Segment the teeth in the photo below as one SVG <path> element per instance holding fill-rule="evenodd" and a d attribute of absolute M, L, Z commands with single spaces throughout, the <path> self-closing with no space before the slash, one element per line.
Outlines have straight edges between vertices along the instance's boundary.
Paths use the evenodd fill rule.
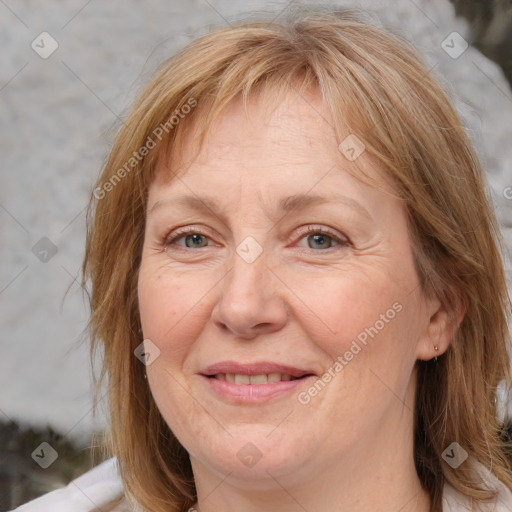
<path fill-rule="evenodd" d="M 240 385 L 245 385 L 250 383 L 250 376 L 248 375 L 239 374 L 235 374 L 235 384 Z"/>
<path fill-rule="evenodd" d="M 289 381 L 293 379 L 289 374 L 271 373 L 269 374 L 250 375 L 240 374 L 216 374 L 215 377 L 218 380 L 222 380 L 239 385 L 249 385 L 247 384 L 259 385 L 278 382 L 283 381 Z"/>
<path fill-rule="evenodd" d="M 250 376 L 250 384 L 267 384 L 268 380 L 267 375 L 263 374 L 262 375 L 258 375 Z"/>

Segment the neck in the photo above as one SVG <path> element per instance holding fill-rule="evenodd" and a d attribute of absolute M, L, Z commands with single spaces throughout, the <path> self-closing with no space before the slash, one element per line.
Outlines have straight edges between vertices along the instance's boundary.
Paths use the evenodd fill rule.
<path fill-rule="evenodd" d="M 367 480 L 369 475 L 365 474 L 365 485 L 353 487 L 348 482 L 340 483 L 339 479 L 333 482 L 333 478 L 319 482 L 317 478 L 307 486 L 286 487 L 276 479 L 274 483 L 276 487 L 273 491 L 265 492 L 243 489 L 227 480 L 218 479 L 214 486 L 208 486 L 208 492 L 203 491 L 198 494 L 198 501 L 190 512 L 234 512 L 240 510 L 248 512 L 265 512 L 269 510 L 278 510 L 282 512 L 296 512 L 302 510 L 324 510 L 328 512 L 366 512 L 371 509 L 386 512 L 430 512 L 430 500 L 426 491 L 422 489 L 419 481 L 414 478 L 407 478 L 398 485 L 398 477 L 392 478 L 388 475 L 378 477 L 372 482 Z"/>

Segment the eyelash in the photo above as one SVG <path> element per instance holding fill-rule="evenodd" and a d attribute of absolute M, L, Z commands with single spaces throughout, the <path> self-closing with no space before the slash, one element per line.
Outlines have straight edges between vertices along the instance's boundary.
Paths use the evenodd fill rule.
<path fill-rule="evenodd" d="M 321 228 L 313 226 L 308 226 L 308 228 L 301 233 L 299 240 L 301 240 L 311 234 L 317 234 L 326 235 L 334 241 L 338 245 L 330 247 L 326 249 L 315 250 L 310 248 L 304 248 L 317 252 L 326 252 L 337 247 L 346 247 L 350 245 L 348 238 L 340 237 L 335 233 L 325 228 Z M 178 229 L 173 235 L 167 234 L 163 239 L 163 244 L 166 248 L 172 245 L 179 239 L 191 234 L 197 234 L 207 238 L 211 238 L 208 234 L 194 227 L 184 227 L 186 228 Z M 176 246 L 181 249 L 186 250 L 191 248 Z"/>

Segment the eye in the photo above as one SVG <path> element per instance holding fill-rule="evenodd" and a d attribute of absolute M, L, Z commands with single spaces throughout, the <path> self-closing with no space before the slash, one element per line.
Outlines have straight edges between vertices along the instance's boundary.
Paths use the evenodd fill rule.
<path fill-rule="evenodd" d="M 335 246 L 348 246 L 349 244 L 348 240 L 335 234 L 324 228 L 320 228 L 312 226 L 307 228 L 306 234 L 302 236 L 301 241 L 305 239 L 307 243 L 307 247 L 311 249 L 317 249 L 324 250 L 329 249 Z"/>
<path fill-rule="evenodd" d="M 164 243 L 166 247 L 173 245 L 185 248 L 202 248 L 212 244 L 208 244 L 209 237 L 193 228 L 185 228 L 175 232 L 171 235 L 169 235 L 165 238 Z"/>
<path fill-rule="evenodd" d="M 165 237 L 163 241 L 166 248 L 172 246 L 185 249 L 199 249 L 213 245 L 210 237 L 206 234 L 193 227 L 187 227 L 178 230 Z M 324 228 L 309 226 L 303 233 L 300 238 L 301 243 L 305 239 L 308 249 L 320 250 L 324 251 L 337 246 L 344 247 L 350 245 L 349 241 L 345 238 Z M 305 246 L 299 243 L 299 246 Z"/>

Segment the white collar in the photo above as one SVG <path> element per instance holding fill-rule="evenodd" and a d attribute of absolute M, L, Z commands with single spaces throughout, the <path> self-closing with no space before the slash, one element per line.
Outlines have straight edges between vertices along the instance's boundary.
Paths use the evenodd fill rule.
<path fill-rule="evenodd" d="M 454 488 L 449 483 L 445 483 L 443 494 L 443 512 L 464 512 L 468 511 L 477 512 L 512 512 L 512 492 L 500 481 L 492 474 L 491 479 L 492 487 L 498 491 L 497 497 L 494 501 L 487 503 L 479 503 L 479 507 L 472 506 L 472 499 Z M 490 473 L 486 472 L 487 476 Z"/>

